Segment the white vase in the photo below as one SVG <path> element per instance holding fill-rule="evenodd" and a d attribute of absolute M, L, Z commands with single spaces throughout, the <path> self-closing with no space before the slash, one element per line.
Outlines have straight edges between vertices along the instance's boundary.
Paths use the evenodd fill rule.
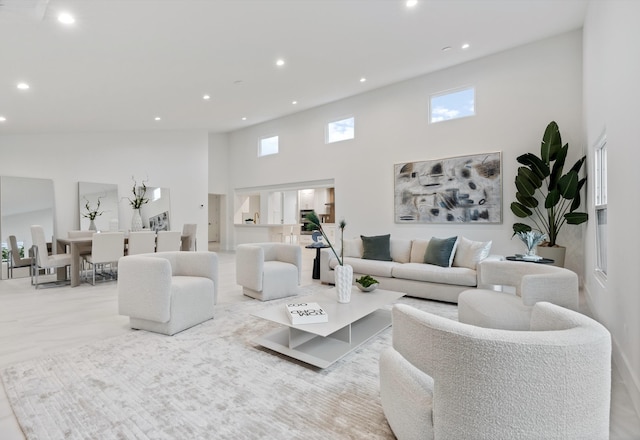
<path fill-rule="evenodd" d="M 93 219 L 90 219 L 89 230 L 94 231 L 98 230 L 97 229 L 95 223 Z"/>
<path fill-rule="evenodd" d="M 350 303 L 352 285 L 353 275 L 353 270 L 352 266 L 348 265 L 339 265 L 335 267 L 335 286 L 337 293 L 337 299 L 339 303 Z"/>
<path fill-rule="evenodd" d="M 131 231 L 142 231 L 143 227 L 142 220 L 139 209 L 134 209 L 132 218 Z"/>

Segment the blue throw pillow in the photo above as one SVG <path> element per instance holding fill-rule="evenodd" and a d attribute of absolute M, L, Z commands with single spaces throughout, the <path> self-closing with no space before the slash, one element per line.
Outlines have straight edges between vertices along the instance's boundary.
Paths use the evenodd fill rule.
<path fill-rule="evenodd" d="M 436 265 L 443 267 L 451 267 L 454 255 L 458 237 L 456 236 L 444 239 L 434 238 L 430 240 L 425 253 L 424 263 Z"/>
<path fill-rule="evenodd" d="M 387 261 L 392 261 L 390 253 L 390 234 L 385 235 L 368 237 L 361 236 L 363 247 L 363 254 L 362 258 L 365 259 Z"/>

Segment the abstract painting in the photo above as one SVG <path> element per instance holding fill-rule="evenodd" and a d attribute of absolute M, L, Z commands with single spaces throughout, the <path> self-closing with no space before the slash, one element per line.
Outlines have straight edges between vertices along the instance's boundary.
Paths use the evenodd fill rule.
<path fill-rule="evenodd" d="M 154 232 L 161 231 L 169 231 L 169 212 L 165 210 L 165 212 L 149 218 L 150 229 L 156 231 Z"/>
<path fill-rule="evenodd" d="M 502 185 L 501 152 L 488 153 L 416 162 L 394 164 L 395 197 L 394 210 L 395 223 L 502 223 Z"/>

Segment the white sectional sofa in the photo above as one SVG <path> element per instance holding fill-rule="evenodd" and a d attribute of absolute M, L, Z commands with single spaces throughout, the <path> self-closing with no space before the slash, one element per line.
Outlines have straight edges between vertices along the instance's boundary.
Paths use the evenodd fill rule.
<path fill-rule="evenodd" d="M 367 239 L 368 237 L 344 240 L 344 263 L 353 266 L 354 280 L 363 275 L 370 275 L 380 282 L 379 288 L 403 292 L 410 296 L 456 303 L 461 292 L 478 285 L 477 263 L 485 259 L 500 260 L 504 258 L 496 255 L 489 255 L 491 242 L 475 242 L 460 236 L 456 241 L 449 267 L 423 263 L 430 239 L 396 239 L 391 237 L 389 241 L 390 261 L 385 261 L 362 258 L 365 254 L 362 238 Z M 323 283 L 334 284 L 334 268 L 339 262 L 329 248 L 321 250 L 320 279 Z"/>

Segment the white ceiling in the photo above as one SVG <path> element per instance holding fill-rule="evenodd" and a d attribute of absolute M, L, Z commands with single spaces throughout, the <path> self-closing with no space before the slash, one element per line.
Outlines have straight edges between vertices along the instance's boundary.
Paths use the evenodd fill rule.
<path fill-rule="evenodd" d="M 415 9 L 407 9 L 403 0 L 0 0 L 0 115 L 7 119 L 0 123 L 0 134 L 165 129 L 203 129 L 213 132 L 227 132 L 323 104 L 581 27 L 588 0 L 421 0 Z M 72 12 L 78 21 L 67 28 L 56 20 L 59 11 Z M 22 92 L 15 87 L 19 81 L 29 82 L 31 89 Z M 283 68 L 274 66 L 278 57 L 287 61 Z M 459 48 L 464 42 L 472 45 L 466 51 Z M 212 96 L 208 102 L 202 99 L 204 93 Z"/>

